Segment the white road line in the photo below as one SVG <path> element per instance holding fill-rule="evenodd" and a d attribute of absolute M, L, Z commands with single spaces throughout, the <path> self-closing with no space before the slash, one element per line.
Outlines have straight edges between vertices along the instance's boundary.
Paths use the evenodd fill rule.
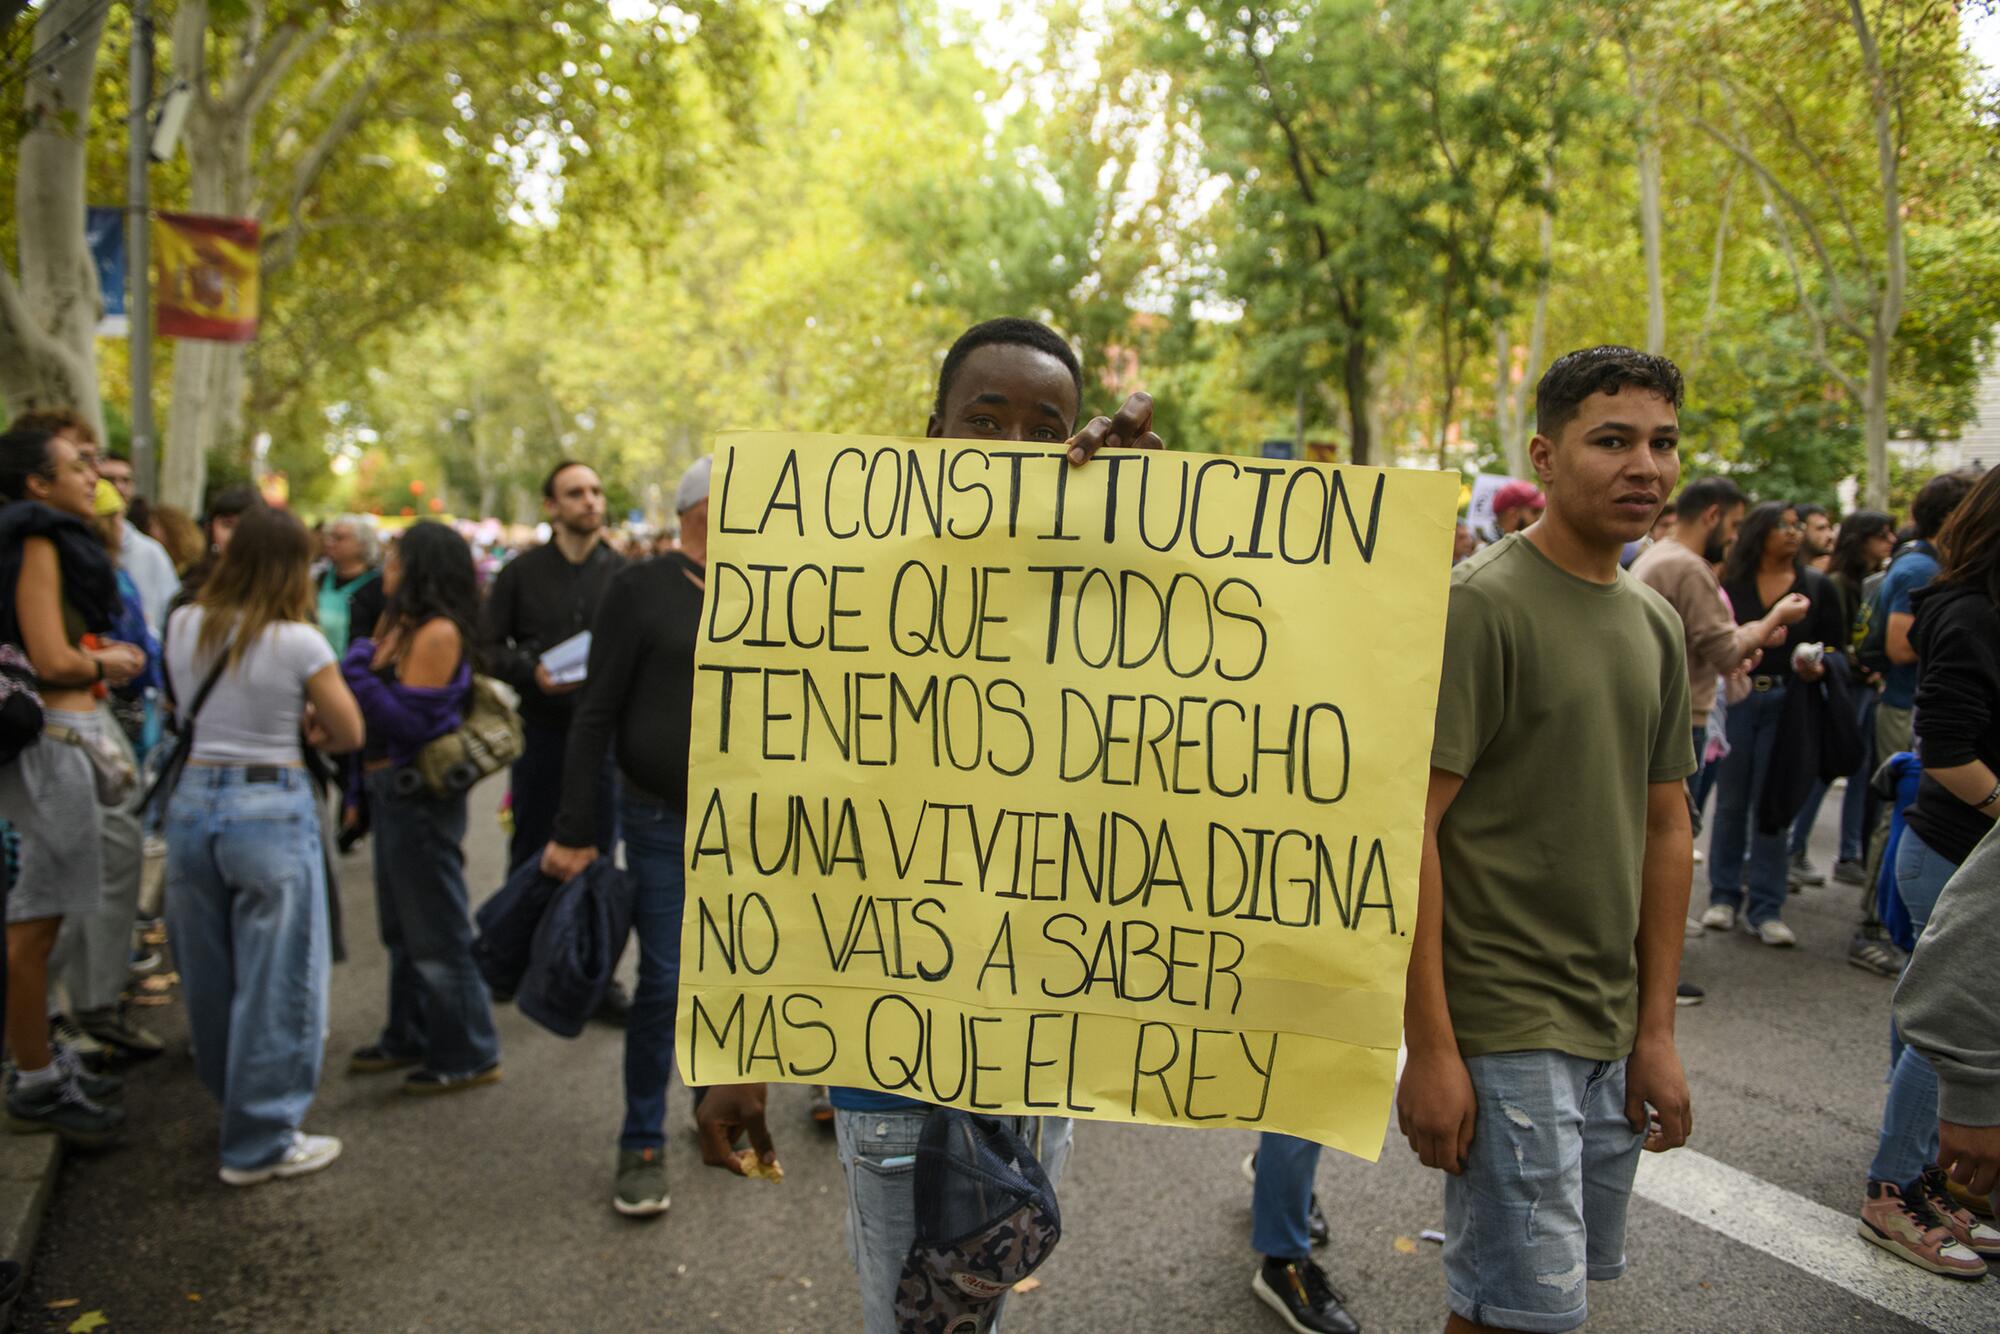
<path fill-rule="evenodd" d="M 1641 1197 L 1848 1291 L 1892 1313 L 1944 1334 L 1990 1334 L 2000 1327 L 2000 1284 L 1990 1278 L 1978 1284 L 1931 1275 L 1891 1256 L 1858 1236 L 1858 1188 L 1855 1214 L 1836 1211 L 1692 1150 L 1680 1149 L 1664 1155 L 1643 1155 L 1635 1189 Z"/>

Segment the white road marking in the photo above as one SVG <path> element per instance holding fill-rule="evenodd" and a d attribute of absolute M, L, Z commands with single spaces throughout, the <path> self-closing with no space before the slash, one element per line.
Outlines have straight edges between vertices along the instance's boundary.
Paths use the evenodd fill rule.
<path fill-rule="evenodd" d="M 1991 1278 L 1977 1283 L 1934 1276 L 1884 1252 L 1859 1236 L 1859 1193 L 1854 1214 L 1838 1212 L 1685 1147 L 1664 1155 L 1643 1154 L 1635 1188 L 1639 1196 L 1835 1285 L 1890 1312 L 1943 1334 L 1990 1334 L 2000 1327 L 2000 1284 Z"/>

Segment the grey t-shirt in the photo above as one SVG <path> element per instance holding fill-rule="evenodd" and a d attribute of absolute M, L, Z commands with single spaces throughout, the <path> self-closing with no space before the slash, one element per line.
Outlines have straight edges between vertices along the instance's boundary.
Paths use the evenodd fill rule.
<path fill-rule="evenodd" d="M 282 622 L 267 626 L 234 667 L 224 670 L 199 713 L 191 760 L 233 765 L 293 763 L 301 758 L 300 719 L 306 701 L 305 681 L 335 661 L 331 646 L 317 625 L 300 622 Z M 215 661 L 215 653 L 227 651 L 227 640 L 214 651 L 196 655 L 205 610 L 196 604 L 177 611 L 169 620 L 165 658 L 181 708 L 189 708 Z"/>
<path fill-rule="evenodd" d="M 1512 535 L 1469 558 L 1453 570 L 1432 765 L 1466 780 L 1440 824 L 1445 994 L 1463 1055 L 1548 1049 L 1591 1060 L 1618 1060 L 1629 1053 L 1638 1022 L 1636 952 L 1650 784 L 1680 782 L 1695 770 L 1681 620 L 1664 597 L 1622 569 L 1612 584 L 1595 584 L 1562 571 L 1524 536 Z"/>

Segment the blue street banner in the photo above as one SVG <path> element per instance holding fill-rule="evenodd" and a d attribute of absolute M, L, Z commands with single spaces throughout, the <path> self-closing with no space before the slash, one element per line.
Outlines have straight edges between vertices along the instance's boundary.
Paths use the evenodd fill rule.
<path fill-rule="evenodd" d="M 98 277 L 102 303 L 102 312 L 96 331 L 100 337 L 127 337 L 129 330 L 126 283 L 127 259 L 124 209 L 91 206 L 87 211 L 86 226 L 87 243 Z"/>

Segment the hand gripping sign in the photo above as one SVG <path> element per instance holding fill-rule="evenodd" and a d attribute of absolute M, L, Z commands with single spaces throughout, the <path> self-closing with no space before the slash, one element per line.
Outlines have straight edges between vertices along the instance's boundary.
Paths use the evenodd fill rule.
<path fill-rule="evenodd" d="M 769 1080 L 868 1088 L 977 1111 L 1280 1130 L 1373 1159 L 1381 1145 L 1395 1076 L 1458 487 L 1455 475 L 1166 452 L 1105 453 L 1076 469 L 1053 446 L 739 433 L 719 438 L 693 710 L 677 1055 L 690 1085 Z"/>

